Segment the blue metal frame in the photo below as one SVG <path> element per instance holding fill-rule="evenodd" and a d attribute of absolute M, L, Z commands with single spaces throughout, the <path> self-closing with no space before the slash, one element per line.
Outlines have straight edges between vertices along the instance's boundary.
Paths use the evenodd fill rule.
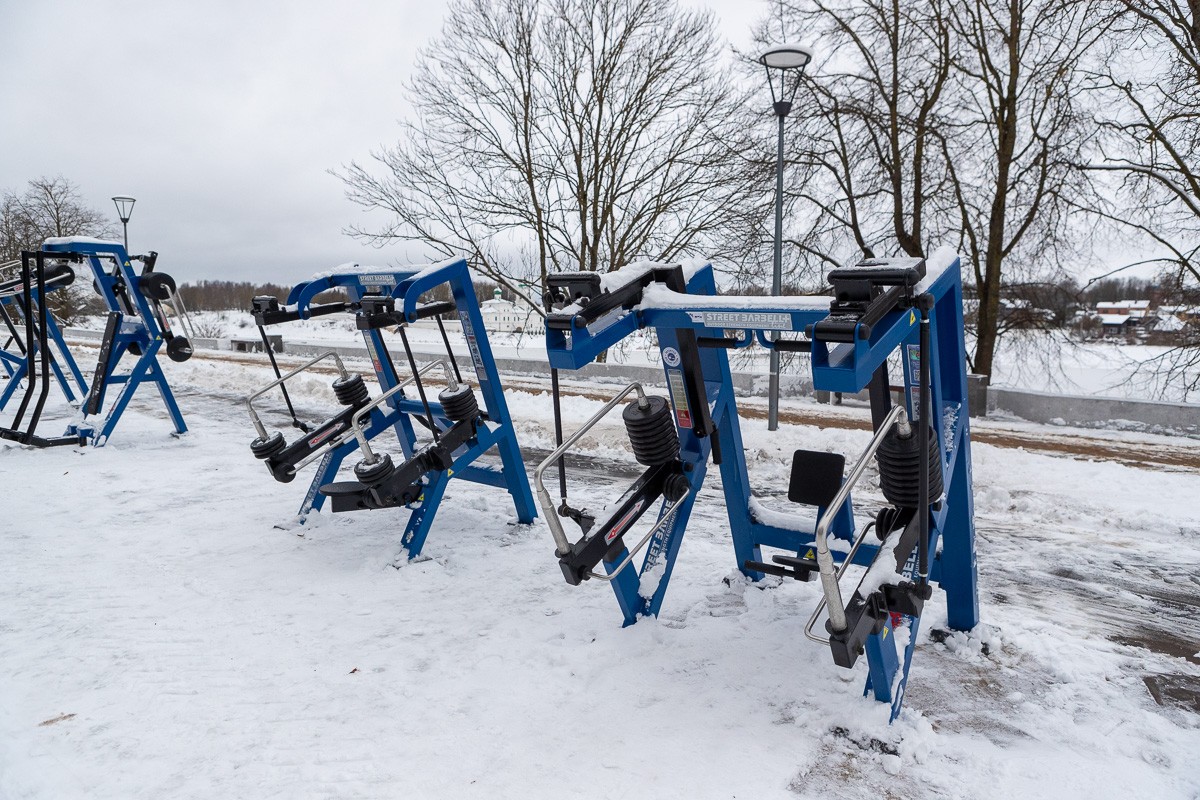
<path fill-rule="evenodd" d="M 106 443 L 138 388 L 145 383 L 155 386 L 172 421 L 176 434 L 186 433 L 187 427 L 158 359 L 159 351 L 164 342 L 163 334 L 148 300 L 139 289 L 140 277 L 134 268 L 122 243 L 85 238 L 60 238 L 45 241 L 41 249 L 47 253 L 76 254 L 82 256 L 91 269 L 96 285 L 110 312 L 123 312 L 123 318 L 112 344 L 113 349 L 104 378 L 93 375 L 91 391 L 97 391 L 98 387 L 121 386 L 121 392 L 98 424 L 86 421 L 68 426 L 67 433 L 87 436 L 91 445 L 99 447 Z M 117 297 L 118 284 L 123 284 L 134 314 L 125 314 Z M 135 358 L 126 372 L 118 372 L 119 364 L 127 353 Z M 141 351 L 136 356 L 130 348 Z"/>
<path fill-rule="evenodd" d="M 551 366 L 561 369 L 580 369 L 634 330 L 655 328 L 680 437 L 682 462 L 693 491 L 672 513 L 676 516 L 650 544 L 638 574 L 628 569 L 611 582 L 626 624 L 659 612 L 695 497 L 705 478 L 712 438 L 695 436 L 686 406 L 677 351 L 679 329 L 693 329 L 698 337 L 724 337 L 731 328 L 741 328 L 740 347 L 754 340 L 771 347 L 767 332 L 802 331 L 829 315 L 829 298 L 747 298 L 717 296 L 712 268 L 708 264 L 690 273 L 686 296 L 655 285 L 634 309 L 614 312 L 588 327 L 580 317 L 568 330 L 547 328 L 547 349 Z M 966 631 L 978 624 L 978 607 L 960 266 L 957 257 L 921 282 L 916 292 L 931 294 L 935 305 L 930 313 L 932 420 L 942 455 L 946 500 L 931 515 L 931 577 L 947 594 L 949 627 Z M 721 476 L 737 568 L 754 581 L 764 576 L 743 567 L 747 560 L 762 562 L 761 547 L 774 547 L 806 556 L 824 508 L 817 508 L 788 529 L 772 525 L 755 515 L 726 350 L 702 347 L 700 354 L 707 398 L 721 443 Z M 914 416 L 918 379 L 920 315 L 916 310 L 893 311 L 871 328 L 870 335 L 846 344 L 812 343 L 812 367 L 815 389 L 856 394 L 865 388 L 879 366 L 899 348 L 905 356 L 904 380 L 910 417 Z M 867 688 L 879 701 L 893 703 L 893 717 L 901 706 L 919 620 L 910 621 L 910 644 L 901 662 L 890 625 L 869 639 L 866 651 L 869 676 Z M 833 554 L 841 562 L 854 538 L 855 525 L 850 501 L 838 513 L 830 534 L 846 543 Z M 855 555 L 854 564 L 870 565 L 880 547 L 864 542 Z M 705 322 L 747 320 L 749 325 L 709 328 Z M 604 562 L 610 569 L 623 560 L 624 553 Z M 648 572 L 655 589 L 642 595 Z"/>
<path fill-rule="evenodd" d="M 519 523 L 528 524 L 536 518 L 536 508 L 476 296 L 466 259 L 456 259 L 425 267 L 349 269 L 334 271 L 294 286 L 286 302 L 306 319 L 317 296 L 332 289 L 342 289 L 353 306 L 366 295 L 391 294 L 411 322 L 415 320 L 420 296 L 444 284 L 450 287 L 483 399 L 486 421 L 480 424 L 476 438 L 455 452 L 452 469 L 435 473 L 418 501 L 409 507 L 411 512 L 401 541 L 410 559 L 419 555 L 430 530 L 438 506 L 450 480 L 459 479 L 507 489 L 512 498 Z M 374 409 L 365 432 L 369 441 L 392 428 L 406 460 L 419 448 L 412 416 L 425 416 L 421 399 L 405 396 L 403 391 L 389 399 L 387 410 Z M 320 486 L 333 482 L 344 460 L 359 448 L 353 438 L 334 449 L 321 460 L 298 513 L 301 520 L 312 511 L 320 511 L 326 498 L 319 491 Z M 402 382 L 389 358 L 380 329 L 362 331 L 381 391 L 386 392 Z M 448 429 L 453 423 L 447 419 L 439 403 L 431 400 L 429 406 L 438 427 Z M 502 460 L 499 468 L 473 463 L 494 447 Z"/>
<path fill-rule="evenodd" d="M 74 407 L 88 391 L 88 386 L 64 338 L 61 330 L 52 313 L 46 313 L 46 329 L 47 339 L 53 342 L 49 361 L 51 369 L 66 400 Z M 0 365 L 9 379 L 8 384 L 0 396 L 0 411 L 4 408 L 15 392 L 19 383 L 25 378 L 33 359 L 38 356 L 36 342 L 31 344 L 25 352 L 16 352 L 0 349 Z M 23 319 L 24 313 L 18 295 L 0 295 L 0 304 L 10 316 L 14 324 Z M 36 321 L 42 300 L 36 287 L 31 287 L 31 300 L 34 306 L 30 311 Z M 47 296 L 51 292 L 63 287 L 48 287 Z M 78 398 L 71 384 L 72 379 L 78 389 Z M 0 328 L 0 336 L 8 331 L 4 328 Z"/>

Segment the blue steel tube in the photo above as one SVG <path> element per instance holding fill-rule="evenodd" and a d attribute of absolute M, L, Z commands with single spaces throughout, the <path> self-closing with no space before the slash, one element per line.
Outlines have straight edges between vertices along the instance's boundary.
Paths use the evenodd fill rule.
<path fill-rule="evenodd" d="M 919 374 L 919 442 L 918 519 L 919 529 L 918 552 L 918 570 L 919 580 L 922 585 L 929 583 L 929 520 L 930 516 L 929 485 L 930 459 L 931 409 L 932 405 L 930 366 L 930 319 L 926 294 L 919 299 L 921 317 L 919 340 L 920 353 Z"/>

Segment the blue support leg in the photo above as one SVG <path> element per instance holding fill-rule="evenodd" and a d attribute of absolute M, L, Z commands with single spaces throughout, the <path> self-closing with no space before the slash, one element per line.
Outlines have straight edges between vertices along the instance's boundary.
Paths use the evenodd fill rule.
<path fill-rule="evenodd" d="M 887 619 L 882 631 L 867 638 L 865 647 L 868 664 L 868 678 L 864 694 L 872 693 L 877 701 L 890 703 L 893 699 L 892 685 L 900 665 L 891 620 Z"/>
<path fill-rule="evenodd" d="M 419 498 L 417 506 L 412 511 L 401 542 L 408 553 L 409 560 L 419 556 L 429 532 L 437 509 L 441 501 L 450 478 L 447 472 L 439 472 L 434 474 Z"/>

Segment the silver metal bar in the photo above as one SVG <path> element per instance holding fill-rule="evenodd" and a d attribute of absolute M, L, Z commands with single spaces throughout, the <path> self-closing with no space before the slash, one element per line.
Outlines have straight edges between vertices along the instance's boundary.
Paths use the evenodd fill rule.
<path fill-rule="evenodd" d="M 288 380 L 310 368 L 321 361 L 331 357 L 335 360 L 337 367 L 342 378 L 348 377 L 348 373 L 340 357 L 336 352 L 331 350 L 321 354 L 270 383 L 258 391 L 246 397 L 244 401 L 248 412 L 260 438 L 264 440 L 268 438 L 268 434 L 257 413 L 253 407 L 253 401 L 264 394 Z"/>
<path fill-rule="evenodd" d="M 171 293 L 171 297 L 167 301 L 174 312 L 177 319 L 185 335 L 190 339 L 194 341 L 197 337 L 188 312 L 184 303 L 181 292 L 177 291 Z"/>
<path fill-rule="evenodd" d="M 838 582 L 853 561 L 854 557 L 870 530 L 874 527 L 874 522 L 866 524 L 855 541 L 851 549 L 837 569 L 837 576 Z M 823 595 L 820 602 L 808 621 L 804 630 L 805 636 L 812 641 L 823 644 L 829 644 L 829 637 L 822 637 L 811 632 L 821 612 L 828 603 Z"/>
<path fill-rule="evenodd" d="M 658 520 L 627 555 L 612 573 L 598 573 L 594 571 L 587 571 L 589 577 L 608 582 L 616 578 L 632 561 L 635 555 L 652 539 L 654 535 L 674 518 L 676 508 L 686 499 L 687 495 L 671 504 Z M 692 494 L 690 488 L 688 494 Z"/>
<path fill-rule="evenodd" d="M 828 544 L 828 532 L 838 512 L 847 500 L 853 487 L 861 477 L 870 461 L 898 418 L 905 414 L 904 406 L 898 405 L 893 407 L 863 453 L 855 464 L 833 500 L 819 521 L 815 533 L 816 554 L 824 596 L 824 602 L 828 605 L 830 629 L 834 632 L 844 631 L 847 625 L 844 606 L 839 586 L 841 572 L 837 571 Z M 851 561 L 848 557 L 843 562 L 843 566 Z"/>
<path fill-rule="evenodd" d="M 566 451 L 602 419 L 631 392 L 636 391 L 639 403 L 646 403 L 646 395 L 640 383 L 634 382 L 625 387 L 596 414 L 552 452 L 534 471 L 534 480 L 539 503 L 542 507 L 545 518 L 555 542 L 558 555 L 564 555 L 569 552 L 571 546 L 560 521 L 557 510 L 545 485 L 543 475 L 546 469 L 564 455 Z"/>
<path fill-rule="evenodd" d="M 350 428 L 344 433 L 328 440 L 320 448 L 296 464 L 291 470 L 294 474 L 309 464 L 323 457 L 325 453 L 339 447 L 351 438 L 356 438 L 366 463 L 375 463 L 378 459 L 369 444 L 361 420 L 370 416 L 370 412 L 398 393 L 406 386 L 414 382 L 416 378 L 440 366 L 444 369 L 450 381 L 455 380 L 450 365 L 444 358 L 431 362 L 420 368 L 416 374 L 407 378 L 358 410 L 351 418 Z"/>

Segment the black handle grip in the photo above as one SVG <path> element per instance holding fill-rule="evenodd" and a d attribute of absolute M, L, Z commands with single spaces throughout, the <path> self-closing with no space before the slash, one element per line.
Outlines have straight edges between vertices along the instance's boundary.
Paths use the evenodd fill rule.
<path fill-rule="evenodd" d="M 416 311 L 415 315 L 418 320 L 453 312 L 457 309 L 454 302 L 450 301 L 436 301 L 418 307 Z"/>

